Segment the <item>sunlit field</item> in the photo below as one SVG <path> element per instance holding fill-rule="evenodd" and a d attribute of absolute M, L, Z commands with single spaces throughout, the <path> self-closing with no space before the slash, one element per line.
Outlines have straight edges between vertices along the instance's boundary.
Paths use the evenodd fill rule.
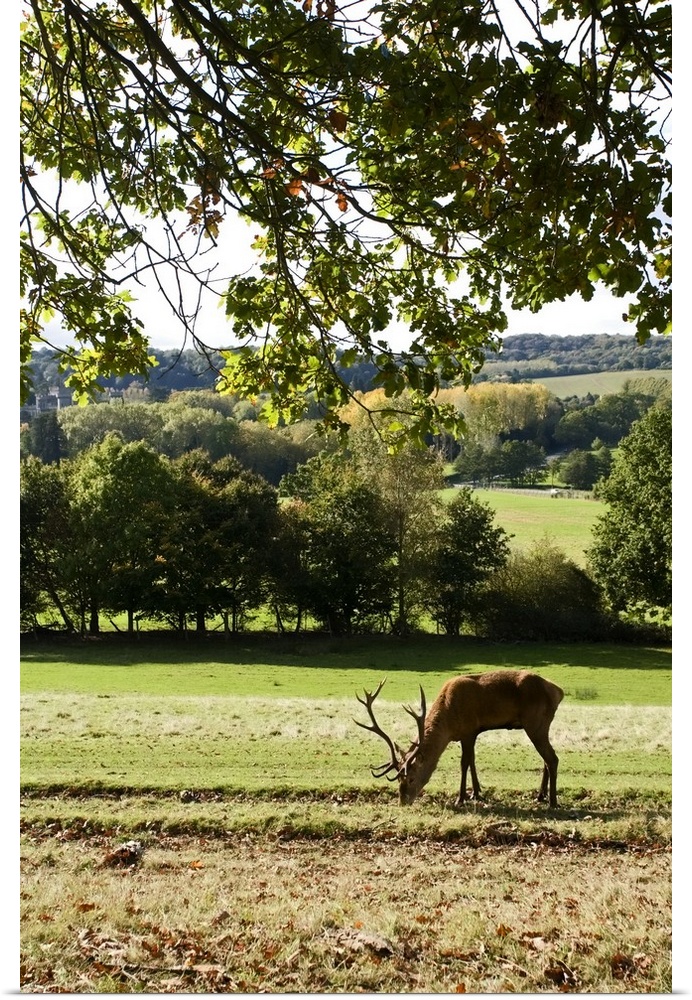
<path fill-rule="evenodd" d="M 671 763 L 670 650 L 626 647 L 457 643 L 429 638 L 408 642 L 225 642 L 24 644 L 21 699 L 22 861 L 21 989 L 30 992 L 668 992 L 671 988 Z M 454 809 L 459 780 L 459 748 L 450 746 L 422 796 L 409 808 L 399 807 L 395 786 L 369 773 L 387 755 L 383 742 L 354 725 L 364 712 L 354 695 L 388 677 L 378 704 L 378 721 L 406 746 L 416 727 L 401 705 L 415 703 L 422 683 L 430 701 L 444 679 L 458 672 L 530 665 L 566 690 L 550 734 L 560 759 L 556 811 L 534 801 L 543 764 L 523 732 L 488 732 L 478 739 L 477 762 L 484 798 Z"/>

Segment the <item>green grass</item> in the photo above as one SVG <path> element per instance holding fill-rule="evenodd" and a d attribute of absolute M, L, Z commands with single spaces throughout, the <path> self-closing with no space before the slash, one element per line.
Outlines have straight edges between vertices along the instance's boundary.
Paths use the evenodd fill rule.
<path fill-rule="evenodd" d="M 654 369 L 656 370 L 639 370 L 600 372 L 580 375 L 535 378 L 530 381 L 546 386 L 556 397 L 563 399 L 572 396 L 583 397 L 590 393 L 594 395 L 601 395 L 620 392 L 627 382 L 639 379 L 647 379 L 658 378 L 668 381 L 672 380 L 672 370 Z M 491 365 L 486 365 L 484 370 L 491 374 Z"/>
<path fill-rule="evenodd" d="M 605 505 L 597 500 L 563 496 L 557 499 L 551 498 L 547 491 L 541 495 L 525 493 L 521 491 L 477 489 L 473 492 L 478 499 L 488 504 L 496 512 L 496 523 L 514 536 L 511 541 L 512 547 L 518 550 L 526 549 L 537 541 L 548 538 L 572 560 L 583 567 L 586 561 L 584 551 L 592 545 L 592 529 L 597 517 L 605 512 Z M 457 491 L 453 488 L 442 491 L 442 497 L 447 500 L 452 499 Z"/>
<path fill-rule="evenodd" d="M 430 702 L 445 679 L 454 674 L 503 667 L 530 667 L 561 685 L 567 694 L 554 724 L 556 744 L 561 746 L 565 787 L 670 789 L 670 651 L 613 646 L 497 645 L 426 640 L 403 642 L 302 643 L 293 651 L 282 650 L 279 643 L 193 643 L 168 645 L 109 643 L 26 648 L 21 675 L 22 783 L 25 788 L 74 786 L 137 789 L 221 788 L 259 793 L 295 791 L 320 792 L 337 789 L 368 791 L 376 787 L 368 768 L 382 756 L 382 744 L 354 724 L 365 715 L 354 694 L 374 687 L 385 674 L 389 680 L 379 700 L 378 718 L 403 746 L 412 738 L 411 721 L 400 705 L 416 701 L 421 683 Z M 527 792 L 537 782 L 540 760 L 524 737 L 500 732 L 485 734 L 479 744 L 479 767 L 489 785 Z M 451 794 L 457 780 L 458 753 L 448 752 L 429 787 Z"/>
<path fill-rule="evenodd" d="M 383 742 L 355 727 L 353 719 L 368 720 L 355 699 L 290 699 L 131 696 L 105 699 L 87 695 L 53 695 L 49 700 L 33 694 L 22 698 L 21 780 L 24 788 L 209 789 L 265 794 L 324 793 L 340 790 L 367 792 L 380 788 L 383 801 L 393 800 L 393 786 L 373 779 L 368 768 L 388 758 Z M 561 760 L 561 791 L 574 794 L 584 787 L 597 792 L 636 789 L 649 792 L 671 792 L 671 710 L 662 706 L 587 706 L 565 699 L 553 724 L 552 735 Z M 483 786 L 529 794 L 539 783 L 542 762 L 523 733 L 498 731 L 481 735 L 476 753 Z M 381 702 L 376 713 L 381 724 L 401 745 L 408 745 L 416 730 L 398 702 Z M 451 800 L 458 786 L 459 752 L 455 745 L 446 752 L 429 786 L 427 793 L 445 795 Z"/>
<path fill-rule="evenodd" d="M 493 643 L 449 639 L 440 636 L 327 638 L 322 636 L 265 636 L 246 634 L 225 641 L 220 637 L 165 641 L 152 634 L 133 640 L 112 637 L 83 641 L 76 639 L 57 643 L 23 640 L 20 679 L 22 693 L 83 693 L 98 697 L 119 695 L 272 697 L 279 698 L 350 698 L 365 686 L 375 686 L 386 673 L 389 679 L 380 700 L 402 701 L 415 697 L 421 682 L 429 694 L 455 673 L 511 667 L 529 668 L 550 677 L 568 692 L 595 692 L 588 700 L 598 704 L 670 705 L 671 659 L 670 649 L 611 644 Z"/>

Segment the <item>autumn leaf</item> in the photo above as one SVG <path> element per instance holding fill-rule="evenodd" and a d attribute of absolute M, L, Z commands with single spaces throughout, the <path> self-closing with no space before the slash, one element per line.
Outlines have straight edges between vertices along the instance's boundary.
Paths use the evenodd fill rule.
<path fill-rule="evenodd" d="M 496 935 L 499 937 L 506 937 L 512 932 L 512 928 L 505 925 L 502 922 L 496 929 Z"/>
<path fill-rule="evenodd" d="M 618 979 L 625 979 L 632 975 L 635 971 L 635 964 L 631 956 L 618 952 L 613 955 L 610 960 L 611 970 L 614 977 Z"/>
<path fill-rule="evenodd" d="M 456 993 L 466 993 L 466 987 L 464 983 L 460 983 L 456 985 L 455 990 Z"/>
<path fill-rule="evenodd" d="M 273 167 L 268 167 L 260 174 L 261 178 L 266 179 L 272 179 L 277 175 L 277 170 Z"/>
<path fill-rule="evenodd" d="M 577 985 L 577 978 L 575 974 L 565 963 L 557 958 L 551 965 L 545 968 L 544 973 L 545 977 L 557 985 L 559 989 L 574 987 Z"/>
<path fill-rule="evenodd" d="M 339 192 L 336 199 L 338 207 L 342 212 L 346 210 L 348 206 L 348 202 L 346 197 L 343 192 Z"/>
<path fill-rule="evenodd" d="M 345 131 L 348 119 L 346 113 L 337 109 L 333 109 L 330 113 L 328 117 L 329 122 L 337 133 Z"/>
<path fill-rule="evenodd" d="M 189 862 L 188 867 L 195 870 L 202 869 L 204 866 L 203 862 L 198 860 L 194 860 Z"/>
<path fill-rule="evenodd" d="M 320 179 L 320 175 L 318 170 L 314 166 L 310 166 L 304 174 L 304 178 L 310 183 L 315 184 L 319 183 Z"/>
<path fill-rule="evenodd" d="M 294 196 L 299 195 L 303 187 L 303 182 L 301 178 L 295 178 L 286 185 L 286 190 L 289 195 Z"/>

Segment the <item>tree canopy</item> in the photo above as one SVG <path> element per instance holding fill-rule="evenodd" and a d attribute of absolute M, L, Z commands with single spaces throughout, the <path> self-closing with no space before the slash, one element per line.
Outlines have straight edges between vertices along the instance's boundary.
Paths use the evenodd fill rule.
<path fill-rule="evenodd" d="M 414 438 L 458 416 L 433 401 L 441 381 L 469 381 L 506 326 L 505 303 L 534 310 L 577 292 L 588 301 L 599 283 L 624 299 L 639 340 L 670 328 L 670 168 L 666 122 L 670 92 L 671 5 L 667 0 L 436 0 L 346 4 L 317 0 L 29 0 L 21 27 L 22 349 L 24 372 L 33 346 L 51 343 L 51 319 L 75 338 L 62 354 L 75 392 L 92 393 L 100 375 L 147 372 L 147 335 L 132 298 L 136 284 L 151 276 L 197 349 L 223 348 L 219 387 L 250 397 L 268 392 L 267 419 L 300 416 L 310 395 L 320 399 L 326 426 L 341 426 L 338 411 L 351 393 L 335 366 L 371 361 L 393 412 L 405 387 L 416 417 L 399 432 Z M 196 322 L 203 288 L 218 294 L 229 321 L 227 344 L 209 346 Z M 252 244 L 236 273 L 226 273 L 224 239 L 234 216 L 247 222 Z M 411 332 L 408 350 L 393 351 L 390 333 L 397 324 Z"/>
<path fill-rule="evenodd" d="M 672 601 L 672 411 L 669 405 L 655 405 L 638 420 L 620 446 L 609 477 L 599 488 L 599 494 L 608 506 L 606 513 L 598 518 L 593 531 L 594 543 L 589 552 L 590 567 L 612 607 L 619 611 L 656 607 L 670 609 Z"/>

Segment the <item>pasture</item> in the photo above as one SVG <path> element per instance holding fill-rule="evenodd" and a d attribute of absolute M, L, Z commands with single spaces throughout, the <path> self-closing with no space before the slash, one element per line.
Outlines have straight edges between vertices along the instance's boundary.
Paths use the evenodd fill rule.
<path fill-rule="evenodd" d="M 629 370 L 594 372 L 575 375 L 537 377 L 529 380 L 543 385 L 560 400 L 574 396 L 581 397 L 591 394 L 599 396 L 623 391 L 627 383 L 641 380 L 660 379 L 664 381 L 672 381 L 672 370 L 660 369 L 633 369 Z M 522 362 L 516 365 L 489 361 L 484 366 L 484 372 L 491 374 L 514 368 L 521 370 Z M 531 361 L 524 365 L 531 366 Z"/>
<path fill-rule="evenodd" d="M 672 370 L 658 369 L 642 369 L 638 370 L 610 371 L 590 373 L 582 375 L 562 376 L 539 378 L 532 380 L 543 385 L 556 396 L 563 399 L 573 396 L 584 397 L 590 393 L 594 395 L 604 395 L 623 391 L 627 383 L 640 380 L 660 379 L 664 381 L 672 381 Z"/>
<path fill-rule="evenodd" d="M 619 646 L 491 645 L 429 637 L 409 640 L 285 637 L 160 643 L 141 640 L 23 644 L 21 682 L 21 989 L 28 992 L 668 992 L 671 988 L 671 651 Z M 387 758 L 383 742 L 353 724 L 366 713 L 354 696 L 388 678 L 377 705 L 377 720 L 405 746 L 416 728 L 401 703 L 416 705 L 421 683 L 430 703 L 442 681 L 455 674 L 499 667 L 531 667 L 566 690 L 550 735 L 560 758 L 557 811 L 534 802 L 542 764 L 523 732 L 488 732 L 477 741 L 477 766 L 485 797 L 456 811 L 452 805 L 459 783 L 459 746 L 449 747 L 423 796 L 408 809 L 399 808 L 395 785 L 372 778 L 369 768 Z M 120 859 L 129 840 L 142 852 L 131 865 Z"/>
<path fill-rule="evenodd" d="M 536 542 L 547 539 L 556 545 L 570 559 L 583 568 L 586 563 L 585 552 L 593 542 L 592 529 L 597 517 L 605 512 L 606 506 L 603 502 L 582 496 L 561 496 L 557 499 L 551 498 L 548 491 L 537 492 L 503 489 L 474 489 L 474 496 L 489 506 L 496 514 L 495 522 L 512 536 L 510 543 L 514 550 L 525 550 Z M 457 491 L 453 488 L 447 488 L 442 493 L 443 499 L 450 501 Z"/>

